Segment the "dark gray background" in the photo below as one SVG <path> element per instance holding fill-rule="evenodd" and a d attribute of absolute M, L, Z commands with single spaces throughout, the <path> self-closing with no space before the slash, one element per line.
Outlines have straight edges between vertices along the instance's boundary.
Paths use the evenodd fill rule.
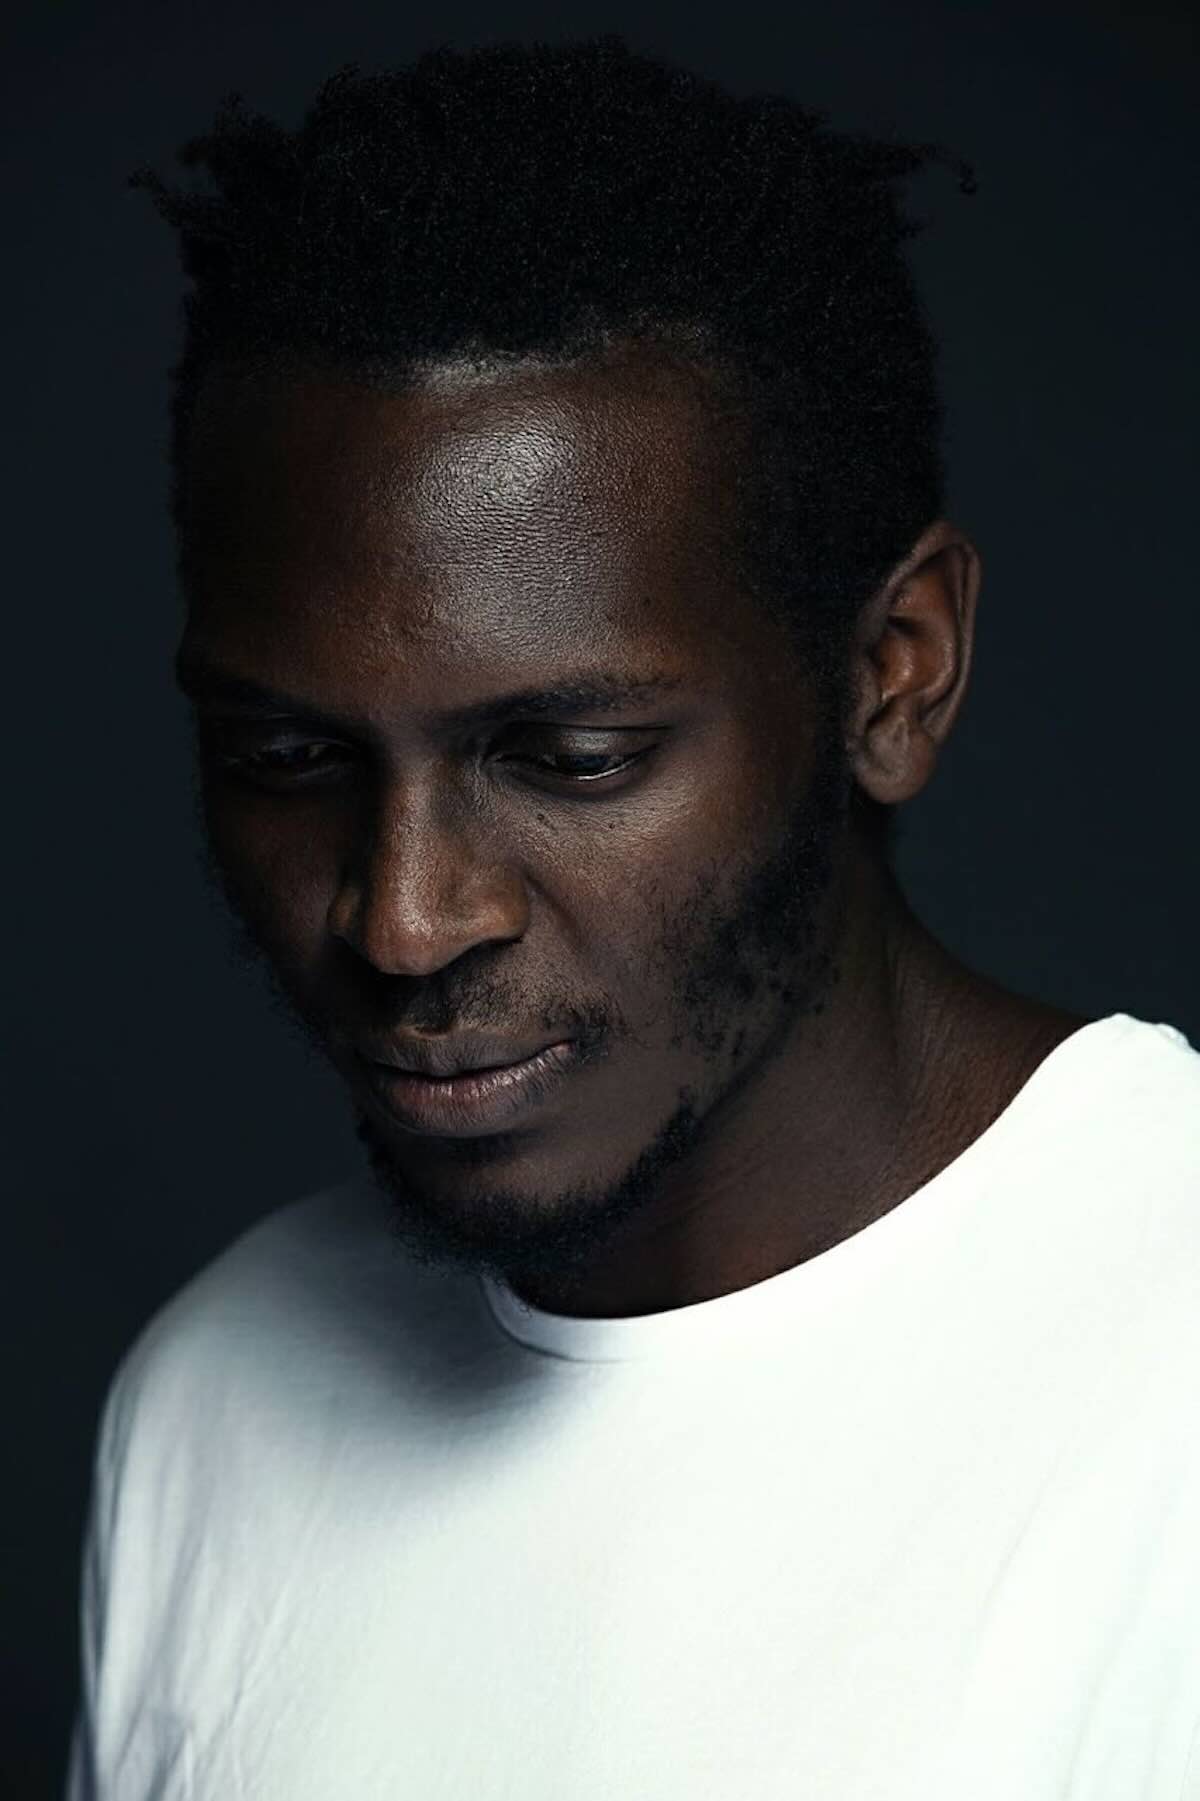
<path fill-rule="evenodd" d="M 165 1296 L 256 1216 L 357 1168 L 360 1154 L 333 1080 L 267 1010 L 261 988 L 229 962 L 225 929 L 198 873 L 186 717 L 168 670 L 181 623 L 165 510 L 166 370 L 178 350 L 180 280 L 171 235 L 123 178 L 205 127 L 225 90 L 292 122 L 321 77 L 346 60 L 381 69 L 435 42 L 621 29 L 633 47 L 669 53 L 736 88 L 781 87 L 845 125 L 939 138 L 977 164 L 980 194 L 968 201 L 944 171 L 921 177 L 910 193 L 932 225 L 913 255 L 944 349 L 954 516 L 978 539 L 986 568 L 972 692 L 947 760 L 928 794 L 906 811 L 898 864 L 919 912 L 957 952 L 1009 985 L 1097 1016 L 1117 1009 L 1178 1025 L 1200 1046 L 1195 688 L 1200 660 L 1194 549 L 1196 34 L 1192 7 L 819 0 L 796 10 L 635 6 L 440 6 L 434 15 L 352 0 L 329 4 L 57 4 L 28 8 L 5 57 L 5 333 L 7 837 L 5 1013 L 9 1028 L 7 1379 L 15 1456 L 9 1481 L 0 1790 L 17 1801 L 58 1794 L 75 1689 L 78 1555 L 97 1408 L 118 1355 Z"/>

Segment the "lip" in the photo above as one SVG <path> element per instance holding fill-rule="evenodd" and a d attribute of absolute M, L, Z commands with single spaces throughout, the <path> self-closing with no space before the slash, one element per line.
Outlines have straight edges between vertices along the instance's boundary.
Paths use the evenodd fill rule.
<path fill-rule="evenodd" d="M 501 1067 L 484 1069 L 450 1078 L 430 1078 L 371 1061 L 355 1053 L 367 1085 L 389 1118 L 407 1131 L 428 1136 L 467 1138 L 503 1127 L 548 1099 L 582 1059 L 579 1042 L 565 1039 L 520 1062 Z"/>
<path fill-rule="evenodd" d="M 396 1069 L 400 1072 L 437 1080 L 453 1079 L 495 1068 L 507 1067 L 531 1059 L 557 1041 L 547 1040 L 540 1033 L 522 1038 L 473 1032 L 465 1029 L 434 1038 L 409 1034 L 387 1040 L 362 1039 L 353 1047 L 368 1061 Z"/>

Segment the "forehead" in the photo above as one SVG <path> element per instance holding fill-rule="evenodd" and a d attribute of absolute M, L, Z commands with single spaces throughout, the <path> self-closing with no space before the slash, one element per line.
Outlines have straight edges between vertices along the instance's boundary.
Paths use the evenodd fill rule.
<path fill-rule="evenodd" d="M 650 639 L 687 645 L 737 629 L 726 536 L 729 519 L 728 440 L 714 427 L 721 405 L 702 377 L 684 367 L 634 356 L 596 367 L 552 368 L 530 360 L 514 370 L 444 362 L 399 391 L 316 370 L 270 375 L 212 371 L 199 392 L 187 451 L 185 565 L 190 630 L 248 660 L 301 654 L 394 667 L 399 656 L 437 681 L 453 666 L 521 664 L 556 647 Z"/>

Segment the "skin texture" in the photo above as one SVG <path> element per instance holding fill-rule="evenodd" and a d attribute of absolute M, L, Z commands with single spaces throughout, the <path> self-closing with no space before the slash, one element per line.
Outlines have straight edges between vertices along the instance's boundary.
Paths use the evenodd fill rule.
<path fill-rule="evenodd" d="M 846 815 L 852 783 L 889 805 L 921 791 L 959 712 L 969 671 L 980 559 L 961 531 L 935 520 L 862 611 L 853 658 L 853 709 L 843 732 L 830 726 L 796 649 L 737 585 L 724 547 L 730 442 L 715 431 L 697 377 L 632 350 L 585 368 L 441 366 L 410 390 L 383 394 L 327 372 L 205 378 L 190 446 L 182 661 L 210 663 L 303 701 L 324 723 L 278 708 L 264 720 L 194 688 L 208 854 L 244 951 L 262 963 L 279 1003 L 345 1081 L 357 1129 L 399 1240 L 423 1262 L 499 1274 L 532 1304 L 583 1317 L 633 1316 L 705 1300 L 765 1279 L 828 1248 L 906 1199 L 999 1115 L 1050 1049 L 1085 1020 L 1002 990 L 954 960 L 925 930 Z M 412 1133 L 388 1119 L 356 1073 L 355 1042 L 476 1030 L 537 1042 L 559 1029 L 584 1041 L 588 1058 L 551 1100 L 499 1132 L 459 1139 Z M 602 716 L 536 718 L 452 730 L 445 715 L 484 697 L 600 671 L 674 678 L 670 692 Z M 248 779 L 219 760 L 280 747 L 318 775 Z M 607 780 L 571 782 L 533 759 L 587 755 L 596 773 L 641 749 L 651 754 Z"/>

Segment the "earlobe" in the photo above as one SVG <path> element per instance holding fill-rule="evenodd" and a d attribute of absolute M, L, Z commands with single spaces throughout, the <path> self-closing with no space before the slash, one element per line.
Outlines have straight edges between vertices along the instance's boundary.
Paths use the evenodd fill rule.
<path fill-rule="evenodd" d="M 847 752 L 855 778 L 866 794 L 883 804 L 895 805 L 915 797 L 931 778 L 941 750 L 961 709 L 970 669 L 980 565 L 974 546 L 945 521 L 932 526 L 863 610 L 855 647 L 854 690 L 856 698 L 848 733 Z"/>
<path fill-rule="evenodd" d="M 870 722 L 851 758 L 852 769 L 859 785 L 869 797 L 885 805 L 897 805 L 914 798 L 926 785 L 936 765 L 938 746 L 932 737 L 915 724 L 908 709 L 887 702 Z"/>

